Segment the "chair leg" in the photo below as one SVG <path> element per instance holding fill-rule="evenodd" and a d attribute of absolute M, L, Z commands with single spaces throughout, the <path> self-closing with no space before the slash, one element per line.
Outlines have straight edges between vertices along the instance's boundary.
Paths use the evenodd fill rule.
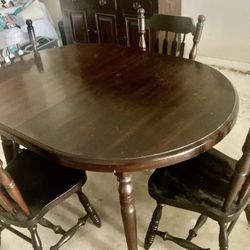
<path fill-rule="evenodd" d="M 197 233 L 200 228 L 204 225 L 207 220 L 208 217 L 203 215 L 200 215 L 193 229 L 189 230 L 189 234 L 187 238 L 188 241 L 190 241 L 195 237 L 197 236 Z"/>
<path fill-rule="evenodd" d="M 250 226 L 250 205 L 249 203 L 245 210 L 245 212 L 249 226 Z"/>
<path fill-rule="evenodd" d="M 40 250 L 44 249 L 42 247 L 42 243 L 39 236 L 37 232 L 37 227 L 35 226 L 30 228 L 29 227 L 30 234 L 31 232 L 32 245 L 34 250 Z"/>
<path fill-rule="evenodd" d="M 41 218 L 39 221 L 39 224 L 45 227 L 52 229 L 55 233 L 56 234 L 64 234 L 65 232 L 65 230 L 59 225 L 55 225 L 45 218 Z"/>
<path fill-rule="evenodd" d="M 227 250 L 229 249 L 228 242 L 228 236 L 227 229 L 228 223 L 223 222 L 219 222 L 220 229 L 219 238 L 219 242 L 220 250 Z"/>
<path fill-rule="evenodd" d="M 83 190 L 79 190 L 77 193 L 79 199 L 84 208 L 92 221 L 95 226 L 99 228 L 101 227 L 101 220 L 100 218 L 96 212 L 94 208 L 90 203 L 87 197 L 82 191 Z"/>
<path fill-rule="evenodd" d="M 144 243 L 144 248 L 147 250 L 150 248 L 154 241 L 157 229 L 158 229 L 159 224 L 162 214 L 162 210 L 164 206 L 163 204 L 157 204 L 157 206 L 153 213 L 151 221 L 148 229 L 146 235 Z"/>

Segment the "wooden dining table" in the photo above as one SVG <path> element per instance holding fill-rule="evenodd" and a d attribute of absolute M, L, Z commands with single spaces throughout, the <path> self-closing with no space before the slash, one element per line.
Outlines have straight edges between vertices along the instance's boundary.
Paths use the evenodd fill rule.
<path fill-rule="evenodd" d="M 48 50 L 25 56 L 18 62 L 0 69 L 0 134 L 54 161 L 66 166 L 84 170 L 115 173 L 118 180 L 121 211 L 128 250 L 137 250 L 137 237 L 136 214 L 131 177 L 133 172 L 164 167 L 186 160 L 205 152 L 225 137 L 229 132 L 236 121 L 238 110 L 238 95 L 229 80 L 219 72 L 208 66 L 195 61 L 129 49 L 113 45 L 88 44 L 84 45 L 72 45 Z"/>

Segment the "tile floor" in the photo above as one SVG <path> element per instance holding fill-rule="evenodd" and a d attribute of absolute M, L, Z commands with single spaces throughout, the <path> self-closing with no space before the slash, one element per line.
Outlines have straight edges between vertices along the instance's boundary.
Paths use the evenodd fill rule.
<path fill-rule="evenodd" d="M 88 181 L 84 189 L 102 219 L 103 226 L 99 229 L 94 227 L 91 223 L 87 223 L 85 227 L 81 228 L 72 240 L 60 249 L 77 250 L 126 250 L 126 246 L 120 214 L 120 207 L 117 192 L 116 194 L 117 184 L 116 178 L 112 174 L 96 173 L 88 172 Z M 229 78 L 239 93 L 240 99 L 240 111 L 238 120 L 235 126 L 228 136 L 220 143 L 216 147 L 235 158 L 240 156 L 240 149 L 250 125 L 250 64 L 247 64 L 202 57 L 197 59 L 214 67 L 219 70 Z M 155 205 L 154 201 L 150 199 L 147 193 L 147 182 L 150 172 L 143 172 L 134 174 L 134 193 L 136 200 L 136 206 L 138 218 L 138 238 L 139 250 L 143 248 L 143 242 L 145 233 Z M 172 233 L 181 236 L 186 236 L 189 229 L 195 222 L 198 214 L 192 213 L 187 213 L 175 208 L 168 207 L 164 210 L 162 222 L 160 228 L 164 230 L 168 230 Z M 66 229 L 76 222 L 78 216 L 82 215 L 82 208 L 76 198 L 73 197 L 54 209 L 48 216 L 51 220 L 60 222 Z M 250 228 L 248 225 L 244 214 L 243 213 L 230 237 L 230 250 L 250 250 Z M 218 249 L 218 227 L 216 222 L 209 220 L 206 224 L 200 231 L 199 236 L 194 241 L 205 247 L 209 247 L 213 250 Z M 32 249 L 31 245 L 6 230 L 2 234 L 2 245 L 1 249 L 7 250 Z M 55 235 L 48 230 L 40 227 L 39 232 L 44 244 L 44 249 L 47 250 L 59 237 Z M 151 249 L 154 250 L 177 250 L 181 248 L 169 242 L 164 242 L 160 239 L 156 239 L 154 244 Z"/>

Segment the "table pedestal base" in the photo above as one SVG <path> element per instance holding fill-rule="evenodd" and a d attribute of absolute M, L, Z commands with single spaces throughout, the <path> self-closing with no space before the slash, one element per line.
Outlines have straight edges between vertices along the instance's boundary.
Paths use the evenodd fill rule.
<path fill-rule="evenodd" d="M 134 205 L 133 190 L 132 184 L 131 181 L 132 174 L 130 173 L 122 172 L 124 173 L 116 173 L 117 178 L 118 176 L 119 186 L 119 193 L 120 197 L 121 211 L 123 222 L 126 239 L 128 248 L 128 250 L 137 250 L 137 235 L 136 214 L 136 210 Z"/>

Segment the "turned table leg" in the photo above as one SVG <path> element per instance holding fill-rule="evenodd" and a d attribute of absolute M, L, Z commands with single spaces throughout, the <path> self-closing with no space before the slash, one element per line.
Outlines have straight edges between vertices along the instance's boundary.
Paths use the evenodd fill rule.
<path fill-rule="evenodd" d="M 128 250 L 137 250 L 137 235 L 136 214 L 136 210 L 134 204 L 134 200 L 132 192 L 133 192 L 133 189 L 131 181 L 132 174 L 130 173 L 116 173 L 117 178 L 118 176 L 119 186 L 119 192 L 121 208 L 121 211 L 123 222 L 125 234 L 128 248 Z"/>

